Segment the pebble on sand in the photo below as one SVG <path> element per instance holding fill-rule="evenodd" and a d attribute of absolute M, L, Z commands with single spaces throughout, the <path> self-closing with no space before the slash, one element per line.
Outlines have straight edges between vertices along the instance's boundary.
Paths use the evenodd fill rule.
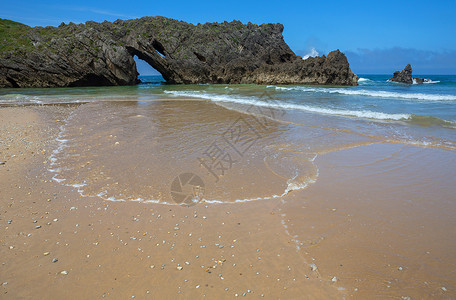
<path fill-rule="evenodd" d="M 64 275 L 68 275 L 68 271 L 64 270 L 65 271 L 61 271 L 60 274 Z"/>

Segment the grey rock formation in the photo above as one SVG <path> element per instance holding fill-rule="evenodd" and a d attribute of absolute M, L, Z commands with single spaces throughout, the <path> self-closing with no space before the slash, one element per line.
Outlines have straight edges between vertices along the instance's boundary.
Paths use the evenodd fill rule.
<path fill-rule="evenodd" d="M 430 79 L 424 78 L 414 77 L 413 79 L 413 83 L 416 84 L 420 84 L 432 82 L 432 80 Z"/>
<path fill-rule="evenodd" d="M 412 76 L 412 69 L 410 64 L 406 64 L 408 65 L 402 71 L 398 71 L 394 72 L 393 77 L 388 80 L 401 83 L 411 84 L 413 83 Z"/>
<path fill-rule="evenodd" d="M 430 79 L 415 77 L 412 78 L 412 69 L 410 64 L 408 64 L 405 68 L 404 70 L 394 72 L 393 77 L 388 80 L 401 83 L 412 84 L 422 84 L 427 82 L 431 82 L 431 80 Z"/>
<path fill-rule="evenodd" d="M 98 23 L 89 21 L 84 24 L 62 24 L 58 27 L 31 27 L 11 21 L 0 19 L 0 55 L 0 87 L 54 87 L 112 85 L 132 85 L 138 83 L 138 75 L 133 57 L 137 55 L 161 73 L 167 82 L 177 84 L 209 83 L 300 84 L 341 85 L 357 85 L 358 77 L 351 71 L 345 55 L 338 50 L 331 52 L 328 56 L 312 57 L 305 60 L 295 54 L 284 41 L 282 36 L 283 24 L 243 24 L 238 21 L 220 23 L 192 24 L 163 17 L 144 17 L 139 19 Z"/>

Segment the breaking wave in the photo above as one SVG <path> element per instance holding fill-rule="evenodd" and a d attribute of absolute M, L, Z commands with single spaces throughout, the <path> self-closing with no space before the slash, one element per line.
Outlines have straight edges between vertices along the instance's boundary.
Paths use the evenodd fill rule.
<path fill-rule="evenodd" d="M 203 92 L 187 91 L 166 91 L 164 92 L 176 96 L 193 97 L 211 100 L 215 102 L 226 102 L 265 107 L 290 110 L 299 110 L 307 112 L 348 117 L 352 117 L 382 120 L 405 120 L 410 119 L 412 115 L 402 113 L 394 114 L 364 110 L 354 110 L 336 109 L 305 105 L 300 104 L 286 103 L 279 101 L 271 101 L 273 102 L 262 101 L 257 98 L 253 97 L 226 95 L 212 94 Z"/>
<path fill-rule="evenodd" d="M 441 101 L 456 101 L 456 96 L 454 95 L 431 94 L 417 93 L 405 93 L 382 91 L 375 91 L 360 89 L 338 88 L 322 88 L 304 87 L 300 86 L 290 87 L 270 86 L 268 87 L 273 87 L 278 90 L 284 90 L 289 91 L 294 90 L 306 92 L 312 92 L 323 93 L 336 94 L 358 96 L 363 96 L 383 98 L 393 98 L 411 100 Z"/>

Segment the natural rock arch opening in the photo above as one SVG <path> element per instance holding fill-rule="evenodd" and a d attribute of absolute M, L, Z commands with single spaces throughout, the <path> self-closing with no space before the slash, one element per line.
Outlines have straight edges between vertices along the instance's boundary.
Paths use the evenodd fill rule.
<path fill-rule="evenodd" d="M 161 73 L 158 71 L 145 61 L 141 59 L 137 56 L 135 55 L 133 58 L 136 64 L 136 68 L 139 75 L 140 76 L 155 76 L 160 75 L 161 77 Z"/>
<path fill-rule="evenodd" d="M 153 53 L 148 52 L 139 50 L 133 47 L 127 47 L 127 51 L 131 54 L 133 58 L 136 57 L 141 60 L 146 62 L 152 68 L 162 75 L 166 82 L 172 81 L 170 75 L 172 71 L 168 67 L 167 69 L 166 63 L 164 59 L 165 55 L 165 51 L 162 45 L 157 42 L 154 47 L 154 42 L 153 46 L 156 51 Z"/>
<path fill-rule="evenodd" d="M 165 57 L 166 56 L 164 47 L 161 43 L 156 40 L 155 39 L 152 43 L 153 48 L 158 52 L 158 54 L 162 56 L 163 57 Z"/>

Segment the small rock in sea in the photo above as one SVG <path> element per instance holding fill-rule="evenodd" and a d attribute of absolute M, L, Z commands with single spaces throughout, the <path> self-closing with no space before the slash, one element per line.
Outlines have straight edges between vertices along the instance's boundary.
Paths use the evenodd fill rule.
<path fill-rule="evenodd" d="M 54 263 L 58 262 L 58 259 L 57 258 L 53 258 L 52 262 Z"/>
<path fill-rule="evenodd" d="M 68 275 L 68 271 L 64 270 L 65 271 L 61 271 L 60 274 L 64 275 Z"/>
<path fill-rule="evenodd" d="M 41 225 L 39 225 L 34 228 L 37 229 L 41 228 Z"/>
<path fill-rule="evenodd" d="M 330 280 L 333 282 L 337 282 L 338 280 L 336 276 L 335 276 Z"/>

